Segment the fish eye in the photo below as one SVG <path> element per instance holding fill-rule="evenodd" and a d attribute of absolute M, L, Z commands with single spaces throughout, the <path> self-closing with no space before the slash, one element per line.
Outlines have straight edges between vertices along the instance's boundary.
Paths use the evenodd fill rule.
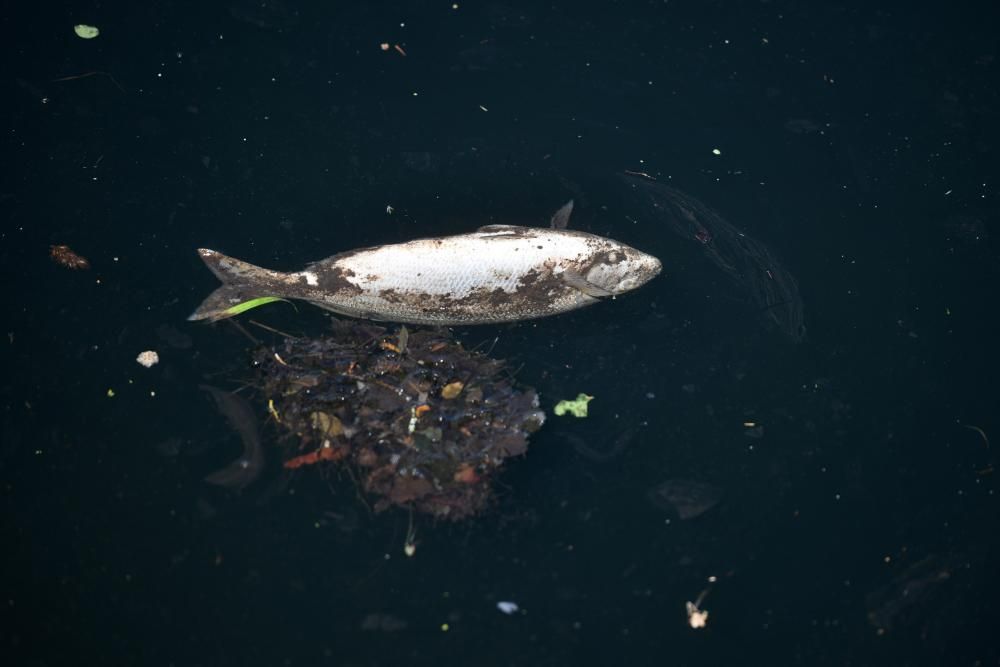
<path fill-rule="evenodd" d="M 616 263 L 617 262 L 619 258 L 618 253 L 614 252 L 616 251 L 610 251 L 607 257 L 608 261 L 612 263 Z"/>

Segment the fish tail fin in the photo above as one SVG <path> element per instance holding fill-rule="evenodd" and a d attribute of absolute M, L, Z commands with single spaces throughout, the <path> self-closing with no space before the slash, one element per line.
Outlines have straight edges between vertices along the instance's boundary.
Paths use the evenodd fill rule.
<path fill-rule="evenodd" d="M 187 319 L 194 321 L 199 320 L 217 321 L 228 318 L 262 304 L 280 299 L 286 292 L 280 288 L 288 281 L 283 273 L 262 268 L 209 249 L 198 249 L 199 255 L 207 266 L 223 285 L 211 293 Z"/>

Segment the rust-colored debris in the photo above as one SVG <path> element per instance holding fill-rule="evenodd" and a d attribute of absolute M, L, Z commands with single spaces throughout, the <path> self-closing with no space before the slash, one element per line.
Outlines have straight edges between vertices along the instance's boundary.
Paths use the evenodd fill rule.
<path fill-rule="evenodd" d="M 58 264 L 67 268 L 77 270 L 90 268 L 90 264 L 88 260 L 74 252 L 68 245 L 52 245 L 50 248 L 50 258 Z"/>

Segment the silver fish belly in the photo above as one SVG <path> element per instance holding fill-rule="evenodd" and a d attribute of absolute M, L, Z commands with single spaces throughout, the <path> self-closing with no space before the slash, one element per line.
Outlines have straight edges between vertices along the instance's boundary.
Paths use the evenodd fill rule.
<path fill-rule="evenodd" d="M 301 271 L 290 273 L 267 270 L 206 249 L 198 251 L 208 266 L 224 283 L 189 318 L 195 320 L 218 320 L 240 312 L 239 305 L 260 297 L 297 298 L 341 314 L 369 319 L 418 324 L 451 325 L 510 322 L 547 316 L 579 308 L 637 288 L 661 272 L 658 259 L 614 240 L 576 231 L 500 225 L 492 225 L 468 234 L 424 239 L 345 252 L 311 264 Z"/>

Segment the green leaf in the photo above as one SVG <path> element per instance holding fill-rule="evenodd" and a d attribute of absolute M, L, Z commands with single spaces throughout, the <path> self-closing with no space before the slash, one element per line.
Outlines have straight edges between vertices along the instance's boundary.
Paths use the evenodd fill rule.
<path fill-rule="evenodd" d="M 231 307 L 222 312 L 227 316 L 231 316 L 239 314 L 265 304 L 280 301 L 288 302 L 286 300 L 278 297 L 270 296 L 266 296 L 249 300 Z"/>
<path fill-rule="evenodd" d="M 594 397 L 580 392 L 575 400 L 564 400 L 560 401 L 555 405 L 554 410 L 555 415 L 562 416 L 568 413 L 576 417 L 581 418 L 586 417 L 588 413 L 588 404 Z"/>
<path fill-rule="evenodd" d="M 83 39 L 93 39 L 99 35 L 99 30 L 97 27 L 84 24 L 78 24 L 74 26 L 74 31 L 76 35 Z"/>

